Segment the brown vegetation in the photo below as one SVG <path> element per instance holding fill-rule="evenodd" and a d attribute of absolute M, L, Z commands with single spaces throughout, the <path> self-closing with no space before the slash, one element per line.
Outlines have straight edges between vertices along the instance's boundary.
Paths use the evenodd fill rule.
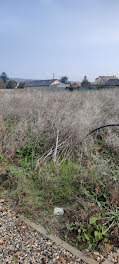
<path fill-rule="evenodd" d="M 50 93 L 41 92 L 13 91 L 0 90 L 0 118 L 1 140 L 1 148 L 11 156 L 15 150 L 20 147 L 32 137 L 39 138 L 42 136 L 46 139 L 49 148 L 56 143 L 57 133 L 58 135 L 58 141 L 61 143 L 67 139 L 71 146 L 70 150 L 77 150 L 78 154 L 80 143 L 91 130 L 101 125 L 112 123 L 118 123 L 119 119 L 118 115 L 119 111 L 119 106 L 118 102 L 119 92 L 118 88 L 113 90 L 89 91 L 71 93 L 69 92 L 48 92 Z M 118 135 L 118 129 L 114 128 L 110 129 L 105 130 L 110 134 L 110 138 L 108 138 L 111 142 L 117 148 L 119 144 Z M 31 129 L 33 133 L 27 133 Z"/>
<path fill-rule="evenodd" d="M 79 245 L 89 249 L 99 249 L 101 245 L 118 244 L 119 201 L 118 189 L 119 177 L 118 169 L 119 163 L 117 156 L 119 152 L 119 127 L 105 128 L 85 138 L 90 131 L 102 125 L 119 123 L 119 102 L 118 104 L 119 93 L 119 89 L 109 90 L 73 92 L 28 92 L 24 90 L 0 90 L 0 153 L 1 165 L 0 172 L 3 185 L 12 190 L 11 196 L 20 208 L 22 212 L 24 211 L 36 216 L 40 211 L 41 217 L 45 225 L 44 215 L 42 215 L 42 210 L 46 209 L 50 215 L 55 205 L 65 206 L 65 215 L 61 223 L 56 224 L 57 231 L 61 236 L 69 238 L 72 244 L 76 240 Z M 12 168 L 8 163 L 13 164 Z M 50 229 L 52 221 L 50 223 Z"/>

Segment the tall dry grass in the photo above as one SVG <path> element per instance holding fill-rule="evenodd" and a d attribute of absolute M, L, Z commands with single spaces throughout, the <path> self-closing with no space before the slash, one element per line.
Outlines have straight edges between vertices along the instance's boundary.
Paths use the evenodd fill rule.
<path fill-rule="evenodd" d="M 78 153 L 80 147 L 80 143 L 91 130 L 102 125 L 115 123 L 119 123 L 119 89 L 112 89 L 108 90 L 103 90 L 96 91 L 66 92 L 30 92 L 23 90 L 0 90 L 0 152 L 6 153 L 7 155 L 14 156 L 16 149 L 21 147 L 31 139 L 38 140 L 43 137 L 47 144 L 47 152 L 49 153 L 53 146 L 54 152 L 55 159 L 59 148 L 64 148 L 68 154 L 70 150 L 74 154 Z M 108 139 L 113 146 L 119 146 L 118 132 L 118 128 L 105 130 L 109 133 Z M 91 145 L 91 136 L 89 140 L 89 145 Z"/>
<path fill-rule="evenodd" d="M 101 131 L 95 136 L 91 135 L 85 139 L 86 135 L 92 130 L 100 126 L 108 124 L 119 123 L 119 89 L 112 89 L 108 90 L 72 92 L 28 92 L 24 90 L 0 90 L 0 154 L 5 154 L 0 157 L 1 165 L 0 169 L 1 174 L 0 181 L 3 187 L 7 187 L 8 191 L 8 196 L 12 198 L 18 206 L 20 211 L 33 215 L 39 219 L 39 205 L 48 212 L 46 219 L 49 219 L 49 210 L 56 205 L 66 207 L 65 217 L 60 223 L 56 224 L 56 230 L 65 236 L 69 230 L 67 224 L 74 229 L 69 237 L 74 245 L 78 232 L 79 228 L 86 228 L 86 233 L 90 238 L 88 241 L 82 240 L 78 243 L 82 246 L 83 242 L 85 248 L 89 246 L 89 240 L 92 248 L 96 250 L 103 246 L 105 241 L 99 239 L 95 242 L 92 236 L 92 227 L 90 223 L 91 216 L 97 217 L 97 227 L 93 225 L 93 232 L 98 231 L 102 232 L 101 226 L 104 226 L 107 219 L 111 218 L 106 225 L 108 232 L 105 237 L 113 246 L 118 245 L 119 193 L 119 165 L 118 156 L 114 153 L 119 150 L 119 128 L 106 128 Z M 25 153 L 25 146 L 30 151 Z M 82 230 L 83 239 L 86 236 Z M 52 229 L 52 222 L 48 226 Z M 13 166 L 9 159 L 13 161 Z M 48 162 L 42 162 L 49 160 Z"/>

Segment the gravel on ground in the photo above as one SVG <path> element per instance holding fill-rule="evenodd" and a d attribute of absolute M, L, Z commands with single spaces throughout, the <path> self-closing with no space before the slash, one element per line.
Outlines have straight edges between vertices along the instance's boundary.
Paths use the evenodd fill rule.
<path fill-rule="evenodd" d="M 14 211 L 3 199 L 0 199 L 0 264 L 44 264 L 48 263 L 49 264 L 89 264 L 72 254 L 56 243 L 52 241 L 46 236 L 37 231 L 20 219 L 18 212 Z M 110 256 L 110 260 L 103 261 L 105 259 L 97 259 L 97 263 L 104 263 L 108 264 L 113 263 L 119 263 L 119 254 L 116 254 L 116 256 Z"/>
<path fill-rule="evenodd" d="M 34 264 L 32 263 L 45 264 L 47 263 L 52 264 L 86 264 L 84 261 L 78 258 L 67 251 L 54 242 L 53 242 L 45 236 L 28 226 L 22 221 L 19 219 L 19 215 L 12 208 L 8 207 L 5 201 L 2 198 L 0 201 L 0 264 L 12 264 L 16 263 L 23 264 Z"/>

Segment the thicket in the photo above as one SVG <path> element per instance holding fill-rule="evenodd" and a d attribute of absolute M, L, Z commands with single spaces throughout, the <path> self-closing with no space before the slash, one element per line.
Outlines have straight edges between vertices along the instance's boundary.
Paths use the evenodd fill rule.
<path fill-rule="evenodd" d="M 110 245 L 112 247 L 118 245 L 119 239 L 119 165 L 118 157 L 119 151 L 119 128 L 106 128 L 101 131 L 89 136 L 85 138 L 90 131 L 102 125 L 115 123 L 119 123 L 119 102 L 118 104 L 119 93 L 118 89 L 110 90 L 91 91 L 73 92 L 46 92 L 8 91 L 0 91 L 0 181 L 2 188 L 8 189 L 8 195 L 12 198 L 19 208 L 20 212 L 24 212 L 33 217 L 39 217 L 39 211 L 45 224 L 45 216 L 50 216 L 50 221 L 54 206 L 62 206 L 66 209 L 62 220 L 60 219 L 61 225 L 56 224 L 59 234 L 72 243 L 76 243 L 81 248 L 87 248 L 87 250 L 102 249 Z M 56 223 L 51 221 L 53 228 Z"/>

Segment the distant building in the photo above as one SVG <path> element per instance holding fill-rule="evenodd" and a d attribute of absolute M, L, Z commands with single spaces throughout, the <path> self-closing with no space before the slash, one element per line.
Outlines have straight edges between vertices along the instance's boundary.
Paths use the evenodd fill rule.
<path fill-rule="evenodd" d="M 26 83 L 25 82 L 21 82 L 17 84 L 17 88 L 20 89 L 26 88 L 25 87 Z"/>
<path fill-rule="evenodd" d="M 50 90 L 47 88 L 54 86 L 54 85 L 58 85 L 60 82 L 60 81 L 56 79 L 53 79 L 49 80 L 35 80 L 30 82 L 25 85 L 25 88 L 28 90 L 48 90 L 46 89 Z"/>
<path fill-rule="evenodd" d="M 99 77 L 95 79 L 95 85 L 104 85 L 108 82 L 107 81 L 111 80 L 115 80 L 116 79 L 117 81 L 118 78 L 117 77 L 113 75 L 114 76 L 99 76 Z"/>
<path fill-rule="evenodd" d="M 54 91 L 63 91 L 67 90 L 68 87 L 70 87 L 70 84 L 57 83 L 59 84 L 49 86 L 49 89 L 47 90 Z"/>
<path fill-rule="evenodd" d="M 119 86 L 119 79 L 111 79 L 106 82 L 106 86 L 111 86 L 111 87 L 115 86 Z"/>
<path fill-rule="evenodd" d="M 75 88 L 81 87 L 81 83 L 79 82 L 74 82 L 70 84 Z"/>

